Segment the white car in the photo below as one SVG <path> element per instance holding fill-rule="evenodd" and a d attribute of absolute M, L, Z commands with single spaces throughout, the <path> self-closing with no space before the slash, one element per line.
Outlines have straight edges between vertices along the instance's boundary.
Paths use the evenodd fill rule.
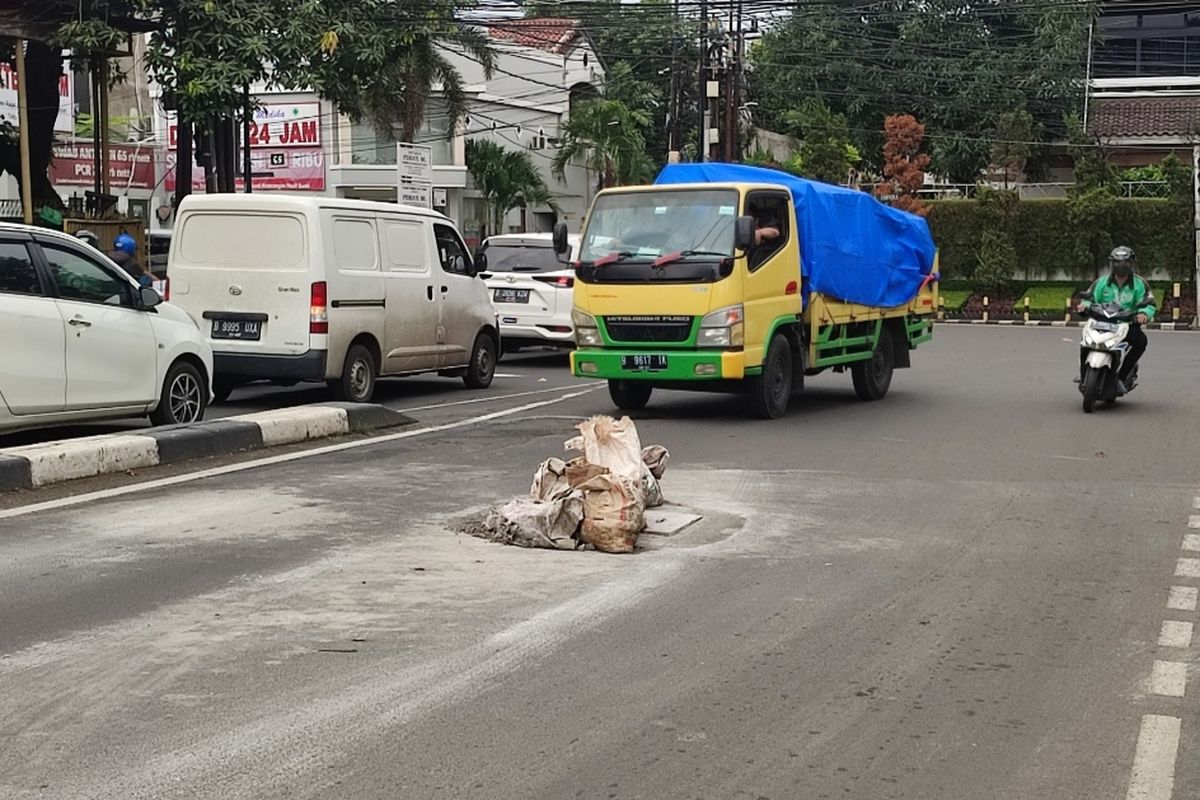
<path fill-rule="evenodd" d="M 491 294 L 492 302 L 500 321 L 501 340 L 505 351 L 510 352 L 522 347 L 541 346 L 570 348 L 574 346 L 574 331 L 571 314 L 573 305 L 574 270 L 569 263 L 562 263 L 553 248 L 552 234 L 498 234 L 485 240 L 476 253 L 486 258 L 480 273 Z M 573 236 L 569 238 L 573 254 L 578 251 L 580 237 Z"/>
<path fill-rule="evenodd" d="M 200 421 L 211 398 L 212 354 L 195 322 L 183 311 L 168 304 L 153 289 L 140 287 L 130 275 L 89 245 L 73 237 L 44 229 L 0 222 L 0 431 L 67 423 L 148 415 L 156 425 Z"/>

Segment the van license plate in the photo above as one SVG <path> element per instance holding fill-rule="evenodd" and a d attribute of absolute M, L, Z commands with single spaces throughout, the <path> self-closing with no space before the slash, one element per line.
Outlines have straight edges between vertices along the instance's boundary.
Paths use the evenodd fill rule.
<path fill-rule="evenodd" d="M 211 338 L 216 339 L 247 340 L 258 341 L 261 336 L 261 321 L 245 321 L 213 320 Z"/>
<path fill-rule="evenodd" d="M 629 355 L 621 357 L 621 365 L 623 370 L 649 372 L 665 371 L 668 367 L 668 358 L 664 355 Z"/>
<path fill-rule="evenodd" d="M 525 304 L 529 303 L 530 289 L 523 289 L 498 288 L 494 290 L 494 302 L 501 303 L 514 303 Z"/>

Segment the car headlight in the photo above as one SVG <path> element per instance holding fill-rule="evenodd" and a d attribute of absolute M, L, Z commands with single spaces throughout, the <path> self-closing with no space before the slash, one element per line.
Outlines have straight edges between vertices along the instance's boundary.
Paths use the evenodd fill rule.
<path fill-rule="evenodd" d="M 698 347 L 735 347 L 742 346 L 744 341 L 744 313 L 743 306 L 737 305 L 715 311 L 705 316 L 701 321 L 697 343 Z"/>
<path fill-rule="evenodd" d="M 600 336 L 596 320 L 593 316 L 576 308 L 572 308 L 572 321 L 575 331 L 576 346 L 589 347 L 601 347 L 603 343 Z"/>

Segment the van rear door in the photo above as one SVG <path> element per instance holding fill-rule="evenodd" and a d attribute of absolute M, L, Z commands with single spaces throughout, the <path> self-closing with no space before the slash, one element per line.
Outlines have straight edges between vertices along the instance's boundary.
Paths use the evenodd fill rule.
<path fill-rule="evenodd" d="M 255 355 L 302 355 L 310 350 L 310 316 L 315 298 L 323 303 L 327 288 L 313 271 L 308 217 L 298 212 L 196 209 L 183 214 L 177 224 L 171 256 L 172 301 L 193 315 L 215 352 Z"/>

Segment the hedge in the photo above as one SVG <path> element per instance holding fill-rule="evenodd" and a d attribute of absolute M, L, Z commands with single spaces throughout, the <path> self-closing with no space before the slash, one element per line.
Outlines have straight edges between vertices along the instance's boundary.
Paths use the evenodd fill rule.
<path fill-rule="evenodd" d="M 1130 245 L 1137 251 L 1142 274 L 1190 277 L 1195 270 L 1193 245 L 1186 220 L 1179 219 L 1179 210 L 1169 200 L 1138 198 L 1118 200 L 1113 242 Z M 1062 273 L 1083 279 L 1092 277 L 1091 267 L 1077 258 L 1073 233 L 1065 199 L 1022 200 L 1018 207 L 1016 245 L 1020 267 L 1013 277 L 1017 281 L 1053 278 Z M 972 200 L 946 200 L 930 202 L 929 224 L 940 253 L 940 270 L 945 279 L 969 280 L 978 261 L 979 246 L 984 226 L 978 204 Z"/>

